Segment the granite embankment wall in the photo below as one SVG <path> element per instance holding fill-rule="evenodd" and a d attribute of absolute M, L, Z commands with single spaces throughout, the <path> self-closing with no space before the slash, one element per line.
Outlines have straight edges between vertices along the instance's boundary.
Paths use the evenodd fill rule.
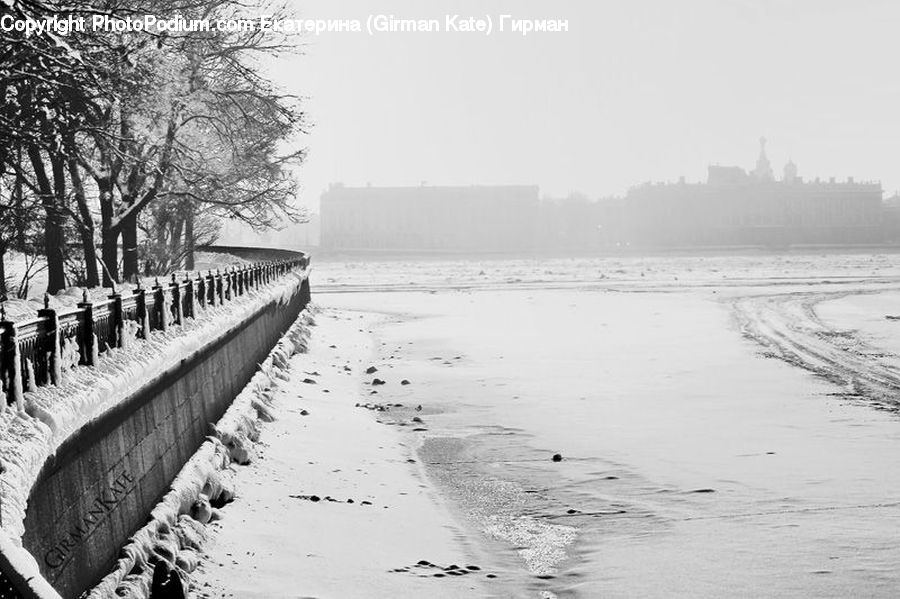
<path fill-rule="evenodd" d="M 24 547 L 36 558 L 44 578 L 64 597 L 77 597 L 111 570 L 120 550 L 130 536 L 147 521 L 149 513 L 165 493 L 174 477 L 211 431 L 211 423 L 216 422 L 252 376 L 261 362 L 310 300 L 308 278 L 289 302 L 283 305 L 274 301 L 194 354 L 185 357 L 172 369 L 144 385 L 130 398 L 68 439 L 45 464 L 31 493 L 25 520 Z"/>

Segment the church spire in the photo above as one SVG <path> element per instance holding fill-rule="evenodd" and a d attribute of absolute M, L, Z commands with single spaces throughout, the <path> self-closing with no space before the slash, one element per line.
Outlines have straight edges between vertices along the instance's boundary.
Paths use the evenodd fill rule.
<path fill-rule="evenodd" d="M 786 183 L 792 183 L 798 180 L 798 170 L 796 164 L 790 158 L 788 162 L 784 168 L 784 174 L 783 181 Z"/>
<path fill-rule="evenodd" d="M 765 137 L 761 137 L 759 141 L 760 143 L 760 153 L 756 163 L 756 168 L 752 171 L 752 175 L 759 180 L 768 181 L 774 181 L 774 174 L 770 163 L 766 155 L 765 149 L 767 141 Z"/>

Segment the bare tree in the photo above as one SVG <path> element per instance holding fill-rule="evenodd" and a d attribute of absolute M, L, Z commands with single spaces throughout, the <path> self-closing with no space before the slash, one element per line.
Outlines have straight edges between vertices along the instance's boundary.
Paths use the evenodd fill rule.
<path fill-rule="evenodd" d="M 67 233 L 74 232 L 83 247 L 85 284 L 94 285 L 99 281 L 98 262 L 102 263 L 104 285 L 119 280 L 119 244 L 121 240 L 123 273 L 126 278 L 138 275 L 141 255 L 156 267 L 181 261 L 161 258 L 162 248 L 179 254 L 183 241 L 188 262 L 198 237 L 205 239 L 217 229 L 211 221 L 222 218 L 238 219 L 262 229 L 302 216 L 292 207 L 296 186 L 287 168 L 303 160 L 303 151 L 280 152 L 305 125 L 296 99 L 280 94 L 256 68 L 256 59 L 292 48 L 285 38 L 255 29 L 236 32 L 202 31 L 156 34 L 149 32 L 100 32 L 63 39 L 50 35 L 28 37 L 15 33 L 0 33 L 0 140 L 0 165 L 39 201 L 44 213 L 43 238 L 51 293 L 66 286 Z M 233 0 L 109 0 L 91 3 L 81 0 L 64 4 L 59 0 L 12 0 L 5 6 L 19 18 L 41 18 L 58 14 L 127 16 L 148 13 L 165 13 L 214 20 L 254 8 L 247 3 Z M 139 253 L 139 239 L 144 235 L 144 251 Z M 101 257 L 95 255 L 99 236 Z"/>

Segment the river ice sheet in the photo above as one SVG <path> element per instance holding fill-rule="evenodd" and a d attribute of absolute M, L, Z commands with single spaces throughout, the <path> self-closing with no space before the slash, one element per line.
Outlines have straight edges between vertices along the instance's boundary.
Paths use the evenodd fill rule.
<path fill-rule="evenodd" d="M 517 506 L 523 515 L 575 528 L 576 536 L 552 577 L 528 570 L 514 543 L 507 543 L 509 565 L 518 558 L 524 586 L 534 592 L 551 591 L 560 597 L 633 596 L 893 596 L 900 582 L 896 565 L 900 559 L 900 472 L 892 466 L 900 441 L 900 422 L 895 415 L 834 394 L 835 384 L 762 353 L 762 346 L 742 335 L 730 301 L 708 290 L 627 291 L 536 289 L 504 291 L 319 295 L 320 302 L 331 306 L 387 312 L 397 317 L 378 331 L 382 359 L 398 373 L 415 373 L 414 385 L 399 388 L 390 377 L 383 394 L 433 409 L 425 439 L 467 438 L 472 476 L 518 487 L 533 499 Z M 478 499 L 457 492 L 461 514 L 476 515 Z M 567 458 L 556 465 L 548 457 L 558 451 Z M 442 465 L 430 467 L 440 487 Z M 487 527 L 475 522 L 490 544 Z M 511 583 L 509 597 L 520 593 Z"/>

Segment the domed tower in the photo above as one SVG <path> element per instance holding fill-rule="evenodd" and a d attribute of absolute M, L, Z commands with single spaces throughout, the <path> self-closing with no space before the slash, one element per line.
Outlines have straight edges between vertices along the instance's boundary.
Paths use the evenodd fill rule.
<path fill-rule="evenodd" d="M 788 183 L 793 183 L 797 181 L 797 167 L 793 161 L 789 159 L 788 163 L 784 166 L 783 177 L 783 182 Z"/>
<path fill-rule="evenodd" d="M 760 153 L 756 163 L 756 167 L 752 172 L 753 177 L 762 181 L 774 181 L 774 174 L 769 161 L 766 155 L 765 148 L 767 141 L 765 137 L 760 137 Z"/>

